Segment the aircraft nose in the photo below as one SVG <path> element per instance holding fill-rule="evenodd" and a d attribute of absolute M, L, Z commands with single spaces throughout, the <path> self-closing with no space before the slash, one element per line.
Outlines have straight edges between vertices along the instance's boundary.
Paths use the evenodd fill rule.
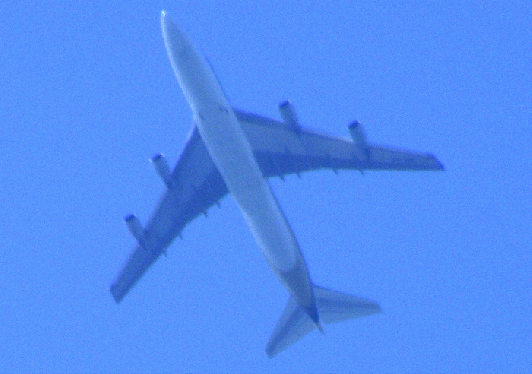
<path fill-rule="evenodd" d="M 161 24 L 163 36 L 165 43 L 167 49 L 170 56 L 175 59 L 187 49 L 190 45 L 190 43 L 186 36 L 182 31 L 171 19 L 165 11 L 161 11 Z"/>
<path fill-rule="evenodd" d="M 162 10 L 161 13 L 161 23 L 163 30 L 172 22 L 170 18 L 165 10 Z"/>

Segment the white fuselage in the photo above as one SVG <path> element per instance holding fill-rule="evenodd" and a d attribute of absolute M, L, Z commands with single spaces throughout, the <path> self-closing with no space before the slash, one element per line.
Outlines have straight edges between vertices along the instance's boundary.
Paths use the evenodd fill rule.
<path fill-rule="evenodd" d="M 163 33 L 168 54 L 180 85 L 186 98 L 192 109 L 196 126 L 209 154 L 242 212 L 258 245 L 271 267 L 292 295 L 302 304 L 308 307 L 314 306 L 314 297 L 308 271 L 303 259 L 296 239 L 253 155 L 252 149 L 242 128 L 235 116 L 233 110 L 209 64 L 188 39 L 163 13 L 162 18 Z M 283 277 L 283 274 L 292 272 L 297 268 L 298 276 Z"/>

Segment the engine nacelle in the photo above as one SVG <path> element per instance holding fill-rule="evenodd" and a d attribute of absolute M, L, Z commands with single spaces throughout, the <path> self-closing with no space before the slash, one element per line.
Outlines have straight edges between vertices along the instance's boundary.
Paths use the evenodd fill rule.
<path fill-rule="evenodd" d="M 171 171 L 166 160 L 163 155 L 159 154 L 158 154 L 151 158 L 151 162 L 153 163 L 157 173 L 163 181 L 168 188 L 170 188 L 171 182 Z"/>
<path fill-rule="evenodd" d="M 355 144 L 359 150 L 364 160 L 367 161 L 370 156 L 365 132 L 362 127 L 362 125 L 357 121 L 353 121 L 348 127 L 349 132 L 352 139 Z"/>
<path fill-rule="evenodd" d="M 350 135 L 353 140 L 355 144 L 365 146 L 366 144 L 366 135 L 363 129 L 361 124 L 357 121 L 353 121 L 348 127 Z"/>
<path fill-rule="evenodd" d="M 142 226 L 138 218 L 133 214 L 130 214 L 124 218 L 125 222 L 130 232 L 134 237 L 137 241 L 141 247 L 145 248 L 146 241 L 144 231 Z"/>
<path fill-rule="evenodd" d="M 300 128 L 295 110 L 293 105 L 288 101 L 285 101 L 279 104 L 279 111 L 284 122 L 286 124 L 291 128 L 299 132 Z"/>

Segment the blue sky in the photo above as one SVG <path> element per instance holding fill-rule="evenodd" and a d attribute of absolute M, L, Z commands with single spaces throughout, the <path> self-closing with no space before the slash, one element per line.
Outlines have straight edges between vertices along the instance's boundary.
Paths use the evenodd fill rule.
<path fill-rule="evenodd" d="M 257 1 L 216 2 L 77 2 L 28 2 L 24 7 L 2 2 L 0 30 L 0 95 L 1 130 L 0 193 L 3 276 L 0 281 L 0 372 L 190 372 L 528 372 L 532 371 L 532 148 L 531 123 L 532 9 L 529 1 L 495 2 L 335 2 Z M 163 8 L 180 24 L 211 61 L 234 106 L 277 118 L 277 103 L 290 98 L 303 125 L 347 137 L 347 124 L 355 118 L 362 122 L 371 142 L 431 152 L 445 164 L 446 172 L 341 172 L 321 171 L 270 182 L 302 246 L 314 283 L 379 301 L 383 314 L 325 327 L 325 335 L 314 332 L 271 361 L 263 349 L 289 297 L 266 264 L 232 198 L 195 220 L 119 306 L 107 290 L 135 244 L 121 219 L 132 211 L 145 223 L 164 187 L 147 159 L 161 151 L 174 164 L 191 129 L 191 113 L 175 79 L 164 48 L 159 17 Z"/>

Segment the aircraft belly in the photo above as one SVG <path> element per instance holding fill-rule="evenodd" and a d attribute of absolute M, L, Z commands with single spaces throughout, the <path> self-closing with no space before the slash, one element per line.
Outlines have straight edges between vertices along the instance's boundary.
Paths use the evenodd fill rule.
<path fill-rule="evenodd" d="M 280 271 L 287 271 L 293 268 L 295 264 L 295 251 L 298 250 L 298 245 L 286 220 L 275 199 L 268 183 L 263 177 L 259 167 L 255 160 L 249 143 L 232 112 L 214 116 L 217 120 L 199 120 L 197 124 L 199 132 L 213 160 L 235 200 L 239 206 L 258 245 L 272 267 Z"/>
<path fill-rule="evenodd" d="M 169 21 L 163 12 L 162 19 L 163 34 L 169 57 L 180 85 L 193 112 L 196 125 L 209 154 L 239 206 L 261 250 L 274 270 L 285 272 L 290 270 L 296 265 L 296 251 L 300 251 L 297 242 L 277 202 L 254 157 L 251 146 L 210 66 L 179 28 Z"/>

